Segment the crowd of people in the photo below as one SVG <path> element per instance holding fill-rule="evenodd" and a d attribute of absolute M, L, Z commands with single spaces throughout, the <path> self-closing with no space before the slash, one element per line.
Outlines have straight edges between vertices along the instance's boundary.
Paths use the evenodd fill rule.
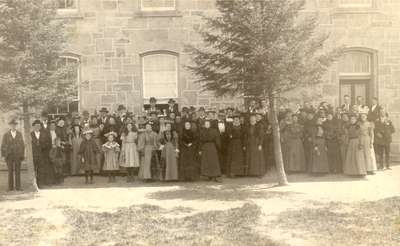
<path fill-rule="evenodd" d="M 182 107 L 181 111 L 174 100 L 170 99 L 167 106 L 158 105 L 156 98 L 150 98 L 150 104 L 145 107 L 142 114 L 135 115 L 127 110 L 124 105 L 119 105 L 117 112 L 111 113 L 105 108 L 91 115 L 88 111 L 83 111 L 81 115 L 74 115 L 52 118 L 44 111 L 41 118 L 33 121 L 31 134 L 33 161 L 39 187 L 64 183 L 64 177 L 71 175 L 84 175 L 86 184 L 93 183 L 94 175 L 98 173 L 108 176 L 108 182 L 115 182 L 117 176 L 126 176 L 127 182 L 133 182 L 138 179 L 148 182 L 155 181 L 193 181 L 204 178 L 221 183 L 221 177 L 241 177 L 245 176 L 262 177 L 274 166 L 274 153 L 272 128 L 268 118 L 268 105 L 266 101 L 251 100 L 248 107 L 242 111 L 232 108 L 220 110 L 190 107 Z M 335 108 L 325 102 L 320 103 L 318 107 L 314 107 L 308 102 L 295 110 L 281 107 L 278 114 L 280 124 L 281 144 L 285 170 L 289 172 L 302 172 L 317 175 L 329 173 L 342 173 L 346 175 L 361 176 L 374 173 L 379 169 L 390 169 L 390 145 L 394 127 L 387 113 L 378 103 L 377 99 L 373 97 L 371 106 L 364 105 L 361 96 L 353 106 L 348 95 L 343 98 L 345 104 Z M 21 162 L 24 158 L 24 145 L 22 134 L 16 130 L 17 120 L 10 120 L 10 129 L 3 137 L 1 149 L 2 155 L 7 162 L 9 170 L 9 190 L 21 189 L 20 176 Z"/>

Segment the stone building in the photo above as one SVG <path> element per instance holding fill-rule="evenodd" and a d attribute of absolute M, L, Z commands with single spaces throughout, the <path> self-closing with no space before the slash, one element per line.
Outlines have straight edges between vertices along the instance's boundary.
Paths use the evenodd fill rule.
<path fill-rule="evenodd" d="M 179 105 L 211 106 L 222 107 L 240 104 L 242 100 L 216 99 L 208 92 L 201 92 L 199 87 L 185 68 L 190 58 L 185 50 L 185 44 L 193 44 L 200 41 L 195 29 L 202 25 L 202 14 L 210 15 L 216 13 L 213 0 L 60 0 L 59 17 L 67 19 L 70 42 L 69 52 L 65 54 L 66 62 L 79 62 L 79 69 L 77 79 L 79 86 L 77 101 L 58 111 L 85 109 L 91 111 L 104 106 L 114 110 L 118 104 L 125 104 L 130 111 L 139 112 L 151 95 L 160 99 L 158 103 L 165 103 L 168 98 L 176 98 Z M 325 100 L 335 105 L 339 105 L 344 94 L 349 95 L 354 99 L 358 96 L 362 96 L 367 104 L 374 97 L 378 97 L 381 104 L 387 108 L 396 126 L 400 129 L 400 1 L 388 0 L 308 0 L 304 13 L 318 13 L 320 22 L 320 31 L 330 32 L 330 37 L 326 44 L 327 49 L 343 45 L 347 48 L 342 60 L 333 65 L 324 78 L 324 83 L 312 89 Z M 395 136 L 394 151 L 400 152 L 400 135 Z"/>

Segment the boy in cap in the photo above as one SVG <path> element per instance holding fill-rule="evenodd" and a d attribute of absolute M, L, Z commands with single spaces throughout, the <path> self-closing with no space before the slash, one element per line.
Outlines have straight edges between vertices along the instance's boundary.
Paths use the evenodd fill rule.
<path fill-rule="evenodd" d="M 8 190 L 11 191 L 15 189 L 17 190 L 21 190 L 20 169 L 21 163 L 24 159 L 24 150 L 25 150 L 23 138 L 21 133 L 16 128 L 18 123 L 14 118 L 9 122 L 10 130 L 6 132 L 3 136 L 1 147 L 1 153 L 7 164 L 8 170 Z M 15 180 L 15 185 L 13 184 Z"/>
<path fill-rule="evenodd" d="M 93 137 L 93 132 L 94 131 L 89 128 L 85 128 L 83 131 L 84 139 L 81 144 L 80 146 L 79 155 L 83 166 L 85 171 L 85 183 L 88 184 L 93 184 L 93 175 L 95 167 L 101 163 L 97 163 L 97 156 L 100 151 L 96 142 Z M 90 176 L 90 180 L 89 182 L 89 178 Z"/>

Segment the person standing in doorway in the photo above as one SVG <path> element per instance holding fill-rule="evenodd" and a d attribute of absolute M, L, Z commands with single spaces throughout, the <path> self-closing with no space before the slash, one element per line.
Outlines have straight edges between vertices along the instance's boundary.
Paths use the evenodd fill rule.
<path fill-rule="evenodd" d="M 24 141 L 21 132 L 17 131 L 16 129 L 18 122 L 14 119 L 9 122 L 10 130 L 5 133 L 2 140 L 1 151 L 2 156 L 5 160 L 7 164 L 8 170 L 8 190 L 11 191 L 15 189 L 19 191 L 21 190 L 21 184 L 20 173 L 21 163 L 24 159 L 24 152 L 25 148 L 24 145 Z M 15 185 L 13 184 L 15 180 Z"/>

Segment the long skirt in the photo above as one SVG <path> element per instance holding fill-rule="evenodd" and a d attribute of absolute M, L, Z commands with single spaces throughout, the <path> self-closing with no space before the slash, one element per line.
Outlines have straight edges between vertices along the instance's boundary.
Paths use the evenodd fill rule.
<path fill-rule="evenodd" d="M 348 147 L 348 143 L 339 142 L 339 146 L 341 159 L 342 163 L 342 170 L 343 172 L 343 167 L 345 163 L 347 154 Z"/>
<path fill-rule="evenodd" d="M 264 136 L 263 149 L 264 157 L 266 168 L 266 170 L 270 170 L 275 164 L 274 159 L 273 140 L 272 137 L 266 136 L 265 138 Z"/>
<path fill-rule="evenodd" d="M 341 150 L 339 146 L 339 143 L 335 140 L 326 140 L 327 150 L 328 159 L 329 167 L 331 173 L 341 173 L 342 171 L 342 167 Z"/>
<path fill-rule="evenodd" d="M 317 138 L 315 141 L 315 144 L 318 149 L 318 150 L 313 149 L 311 159 L 311 167 L 310 172 L 313 173 L 317 174 L 328 173 L 329 171 L 329 166 L 327 154 L 325 139 L 321 138 Z"/>
<path fill-rule="evenodd" d="M 307 172 L 311 172 L 312 157 L 313 151 L 313 146 L 312 142 L 307 139 L 303 141 L 304 153 L 305 153 L 306 169 Z"/>
<path fill-rule="evenodd" d="M 80 145 L 82 141 L 82 138 L 73 138 L 72 141 L 72 146 L 71 165 L 71 175 L 77 175 L 81 173 L 81 161 L 79 158 L 79 157 L 78 153 L 80 149 Z"/>
<path fill-rule="evenodd" d="M 373 152 L 373 147 L 371 147 L 371 138 L 368 136 L 361 136 L 360 142 L 361 142 L 363 154 L 364 155 L 365 163 L 366 168 L 367 172 L 372 172 L 377 170 L 377 168 L 374 151 Z"/>
<path fill-rule="evenodd" d="M 122 150 L 120 156 L 120 165 L 123 167 L 129 168 L 132 167 L 138 167 L 140 166 L 139 159 L 139 155 L 137 149 L 136 143 L 132 142 L 133 143 L 128 142 L 124 142 L 122 146 Z"/>
<path fill-rule="evenodd" d="M 48 151 L 44 151 L 38 155 L 39 156 L 33 159 L 37 181 L 38 186 L 40 187 L 44 185 L 52 185 L 54 182 L 54 169 L 50 161 L 49 157 L 49 153 Z"/>
<path fill-rule="evenodd" d="M 161 158 L 162 162 L 165 167 L 165 180 L 167 181 L 171 181 L 178 180 L 178 162 L 177 158 L 176 147 L 171 143 L 166 143 L 162 151 Z"/>
<path fill-rule="evenodd" d="M 231 139 L 228 146 L 227 152 L 228 174 L 241 176 L 245 175 L 245 161 L 243 147 L 240 139 Z"/>
<path fill-rule="evenodd" d="M 210 143 L 204 143 L 201 148 L 201 175 L 207 177 L 217 177 L 221 176 L 221 171 L 218 153 L 215 143 L 208 142 Z"/>
<path fill-rule="evenodd" d="M 367 172 L 365 164 L 365 159 L 363 151 L 359 147 L 359 143 L 360 143 L 358 138 L 354 138 L 356 139 L 350 139 L 349 141 L 348 148 L 345 161 L 343 167 L 343 173 L 347 175 L 365 175 L 368 173 Z"/>
<path fill-rule="evenodd" d="M 93 171 L 96 172 L 100 172 L 100 170 L 102 170 L 103 163 L 104 157 L 102 152 L 100 150 L 96 155 L 97 164 L 94 168 Z M 99 150 L 103 149 L 102 148 L 102 142 L 100 138 L 94 138 L 95 142 Z"/>
<path fill-rule="evenodd" d="M 181 172 L 183 181 L 184 180 L 195 180 L 199 178 L 199 165 L 197 157 L 197 153 L 196 149 L 193 145 L 189 147 L 185 145 L 182 144 L 180 151 L 180 165 L 182 172 Z"/>
<path fill-rule="evenodd" d="M 139 172 L 139 177 L 142 179 L 148 180 L 153 179 L 160 179 L 160 175 L 161 175 L 158 156 L 156 151 L 154 149 L 153 151 L 153 146 L 145 146 L 144 149 L 143 154 L 141 157 L 141 164 Z"/>
<path fill-rule="evenodd" d="M 246 160 L 248 168 L 248 173 L 246 173 L 250 176 L 261 176 L 265 175 L 266 171 L 266 167 L 264 158 L 264 154 L 263 150 L 259 150 L 258 146 L 256 142 L 257 141 L 250 141 L 246 149 Z"/>
<path fill-rule="evenodd" d="M 303 144 L 300 138 L 294 138 L 292 139 L 288 139 L 286 143 L 285 142 L 283 150 L 284 149 L 283 153 L 284 163 L 285 170 L 291 172 L 302 172 L 306 170 L 306 165 L 304 149 Z"/>

